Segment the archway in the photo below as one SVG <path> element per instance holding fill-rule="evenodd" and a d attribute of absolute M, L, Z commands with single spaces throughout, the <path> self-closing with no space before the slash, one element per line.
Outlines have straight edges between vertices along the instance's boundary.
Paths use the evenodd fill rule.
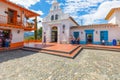
<path fill-rule="evenodd" d="M 56 26 L 52 27 L 51 33 L 52 31 L 51 36 L 51 42 L 57 42 L 58 40 L 58 30 Z"/>

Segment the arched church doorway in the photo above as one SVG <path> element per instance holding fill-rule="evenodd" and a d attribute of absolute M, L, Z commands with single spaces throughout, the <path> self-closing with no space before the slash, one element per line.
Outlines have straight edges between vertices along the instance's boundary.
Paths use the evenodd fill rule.
<path fill-rule="evenodd" d="M 58 38 L 58 30 L 56 26 L 52 27 L 52 28 L 51 41 L 53 42 L 57 42 Z"/>

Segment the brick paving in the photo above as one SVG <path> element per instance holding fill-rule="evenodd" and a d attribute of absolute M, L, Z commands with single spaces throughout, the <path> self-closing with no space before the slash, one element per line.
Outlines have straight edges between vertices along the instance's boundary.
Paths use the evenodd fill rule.
<path fill-rule="evenodd" d="M 76 45 L 75 43 L 75 45 L 69 44 L 64 44 L 50 43 L 45 44 L 47 45 L 42 45 L 42 43 L 36 43 L 32 42 L 34 43 L 26 43 L 24 44 L 25 48 L 24 46 L 23 50 L 36 51 L 41 53 L 45 53 L 53 55 L 61 56 L 69 58 L 75 58 L 78 53 L 82 50 L 82 47 L 80 45 Z"/>
<path fill-rule="evenodd" d="M 43 47 L 42 43 L 28 43 L 24 45 L 26 47 L 39 48 L 50 50 L 53 50 L 65 52 L 69 52 L 73 50 L 74 49 L 80 45 L 76 45 L 66 44 L 62 44 L 52 43 L 48 43 L 44 46 Z"/>
<path fill-rule="evenodd" d="M 120 80 L 120 52 L 107 51 L 99 50 L 95 50 L 83 49 L 83 51 L 74 59 L 65 58 L 52 55 L 38 53 L 34 52 L 19 50 L 10 51 L 6 52 L 0 52 L 0 80 Z"/>

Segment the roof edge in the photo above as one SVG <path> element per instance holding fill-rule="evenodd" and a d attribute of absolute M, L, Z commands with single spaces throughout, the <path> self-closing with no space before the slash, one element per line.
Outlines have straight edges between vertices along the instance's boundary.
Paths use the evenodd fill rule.
<path fill-rule="evenodd" d="M 100 26 L 118 26 L 118 24 L 114 24 L 108 23 L 110 24 L 97 24 L 89 25 L 77 26 L 73 26 L 76 27 L 88 27 L 97 26 L 95 27 Z"/>
<path fill-rule="evenodd" d="M 110 18 L 116 10 L 120 10 L 120 7 L 116 8 L 112 8 L 105 18 L 105 20 L 109 20 Z"/>
<path fill-rule="evenodd" d="M 80 25 L 71 17 L 68 18 L 70 19 L 78 26 Z"/>
<path fill-rule="evenodd" d="M 9 3 L 16 6 L 17 7 L 23 10 L 25 10 L 34 14 L 37 16 L 39 16 L 41 15 L 33 11 L 23 7 L 16 4 L 8 0 L 0 0 L 1 1 L 5 3 Z"/>

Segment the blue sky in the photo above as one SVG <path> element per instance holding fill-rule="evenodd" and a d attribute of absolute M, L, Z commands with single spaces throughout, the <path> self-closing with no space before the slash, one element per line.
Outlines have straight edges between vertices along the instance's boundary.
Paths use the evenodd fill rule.
<path fill-rule="evenodd" d="M 120 7 L 120 0 L 57 0 L 60 4 L 60 6 L 65 14 L 66 13 L 70 14 L 70 16 L 71 16 L 81 25 L 97 24 L 103 24 L 108 22 L 105 20 L 104 20 L 109 11 L 113 8 Z M 38 18 L 38 19 L 42 21 L 42 20 L 49 12 L 49 10 L 51 6 L 53 0 L 9 0 L 12 1 L 17 4 L 19 4 L 23 6 L 40 14 L 42 15 Z"/>

